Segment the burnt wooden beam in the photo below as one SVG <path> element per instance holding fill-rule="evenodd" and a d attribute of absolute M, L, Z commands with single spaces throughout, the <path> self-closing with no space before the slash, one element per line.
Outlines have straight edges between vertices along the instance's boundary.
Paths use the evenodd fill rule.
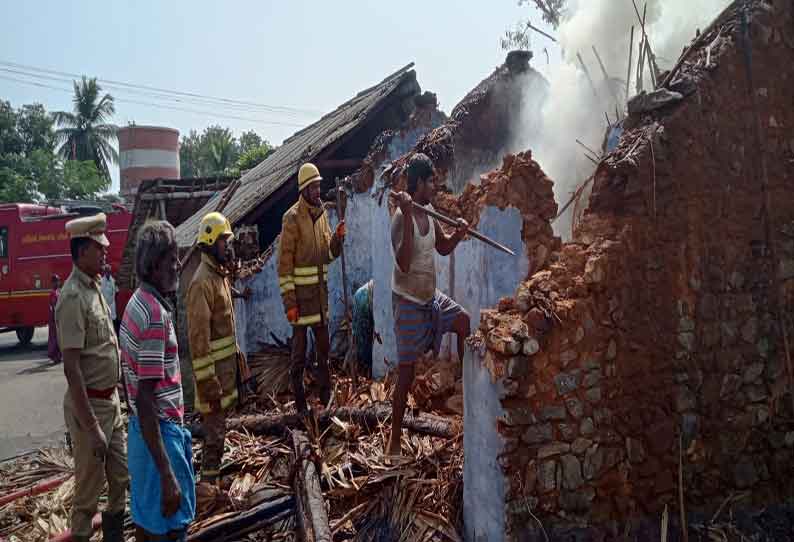
<path fill-rule="evenodd" d="M 248 533 L 261 530 L 287 518 L 292 514 L 295 503 L 294 497 L 290 495 L 273 500 L 264 502 L 250 509 L 232 517 L 227 518 L 212 524 L 192 534 L 187 538 L 188 542 L 224 542 L 238 539 Z"/>
<path fill-rule="evenodd" d="M 348 158 L 346 159 L 325 159 L 317 160 L 314 164 L 319 168 L 356 168 L 360 167 L 363 161 L 358 158 Z"/>
<path fill-rule="evenodd" d="M 286 435 L 290 429 L 301 428 L 305 426 L 304 419 L 296 414 L 288 414 L 279 416 L 259 415 L 250 415 L 227 419 L 227 430 L 247 431 L 259 435 Z M 318 420 L 320 424 L 329 423 L 332 417 L 359 425 L 369 430 L 374 430 L 388 421 L 391 416 L 391 403 L 382 402 L 365 408 L 342 407 L 324 411 L 319 415 Z M 461 424 L 456 420 L 424 413 L 414 415 L 406 412 L 402 427 L 414 432 L 447 439 L 456 437 L 462 430 Z M 195 434 L 200 434 L 204 430 L 200 426 L 193 429 Z"/>
<path fill-rule="evenodd" d="M 292 434 L 292 438 L 294 450 L 294 473 L 293 487 L 295 495 L 295 515 L 299 536 L 305 542 L 331 542 L 332 538 L 330 526 L 316 465 L 313 459 L 312 446 L 306 435 L 303 431 L 295 430 Z"/>

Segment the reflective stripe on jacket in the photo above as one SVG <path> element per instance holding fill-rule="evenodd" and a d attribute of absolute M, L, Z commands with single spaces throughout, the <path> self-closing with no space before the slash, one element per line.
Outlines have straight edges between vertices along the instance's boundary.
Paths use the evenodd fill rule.
<path fill-rule="evenodd" d="M 312 208 L 303 197 L 299 197 L 298 202 L 284 214 L 279 247 L 278 271 L 280 288 L 285 311 L 298 307 L 299 319 L 294 325 L 314 325 L 327 320 L 328 300 L 327 280 L 328 276 L 328 265 L 341 253 L 341 243 L 332 235 L 327 215 L 324 208 Z"/>

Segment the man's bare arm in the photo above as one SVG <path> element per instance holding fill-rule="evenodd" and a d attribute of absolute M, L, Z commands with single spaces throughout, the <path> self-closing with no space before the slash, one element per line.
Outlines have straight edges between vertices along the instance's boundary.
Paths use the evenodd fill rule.
<path fill-rule="evenodd" d="M 468 225 L 465 220 L 459 219 L 459 225 L 451 235 L 445 234 L 443 229 L 437 221 L 433 220 L 435 231 L 435 238 L 436 240 L 435 247 L 438 253 L 444 256 L 448 255 L 454 251 L 460 241 L 465 237 L 466 229 Z"/>
<path fill-rule="evenodd" d="M 392 228 L 392 241 L 395 252 L 396 262 L 400 269 L 405 273 L 410 271 L 413 248 L 414 237 L 413 232 L 413 219 L 411 207 L 411 198 L 404 192 L 400 194 L 399 202 L 402 212 L 396 215 Z"/>

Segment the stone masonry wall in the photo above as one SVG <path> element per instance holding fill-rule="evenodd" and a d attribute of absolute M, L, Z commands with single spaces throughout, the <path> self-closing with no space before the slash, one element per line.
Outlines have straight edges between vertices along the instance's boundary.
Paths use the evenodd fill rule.
<path fill-rule="evenodd" d="M 679 460 L 683 473 L 687 509 L 713 511 L 734 492 L 747 491 L 743 505 L 758 506 L 794 498 L 794 417 L 790 357 L 784 336 L 794 337 L 792 292 L 794 279 L 794 106 L 794 26 L 790 2 L 751 2 L 752 67 L 756 108 L 750 98 L 739 12 L 735 5 L 706 34 L 670 83 L 684 94 L 677 104 L 629 118 L 619 145 L 597 168 L 590 206 L 572 242 L 551 253 L 544 268 L 519 285 L 513 297 L 484 312 L 474 342 L 476 354 L 502 388 L 503 417 L 494 421 L 504 441 L 498 461 L 505 479 L 505 538 L 542 540 L 533 514 L 553 533 L 639 517 L 656 516 L 667 506 L 677 510 Z M 760 145 L 754 137 L 754 122 L 760 122 Z M 711 44 L 709 65 L 704 47 Z"/>

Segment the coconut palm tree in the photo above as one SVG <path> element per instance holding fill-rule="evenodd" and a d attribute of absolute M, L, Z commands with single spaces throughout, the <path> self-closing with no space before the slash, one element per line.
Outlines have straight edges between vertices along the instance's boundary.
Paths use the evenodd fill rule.
<path fill-rule="evenodd" d="M 63 158 L 71 160 L 89 160 L 93 161 L 101 175 L 110 180 L 109 163 L 118 164 L 118 154 L 113 145 L 117 138 L 117 127 L 108 122 L 115 112 L 114 98 L 107 93 L 100 97 L 102 89 L 97 83 L 96 78 L 87 78 L 83 76 L 80 82 L 74 80 L 73 112 L 55 112 L 54 118 L 59 128 L 56 132 L 56 141 L 60 146 L 59 153 Z"/>

